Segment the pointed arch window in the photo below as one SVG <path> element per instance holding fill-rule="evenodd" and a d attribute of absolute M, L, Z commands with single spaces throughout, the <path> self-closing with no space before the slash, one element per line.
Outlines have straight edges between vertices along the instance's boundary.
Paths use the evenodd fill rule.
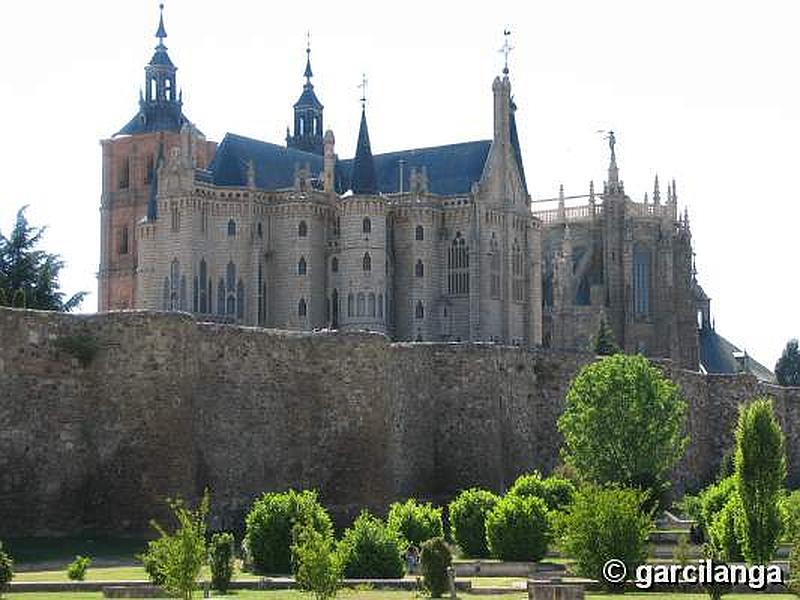
<path fill-rule="evenodd" d="M 490 294 L 492 298 L 497 299 L 501 298 L 500 269 L 501 265 L 501 261 L 499 245 L 494 232 L 493 232 L 489 243 L 490 253 Z"/>
<path fill-rule="evenodd" d="M 648 315 L 650 311 L 650 280 L 651 258 L 649 250 L 645 246 L 638 245 L 634 247 L 633 268 L 634 303 L 635 313 L 638 316 L 643 317 Z"/>
<path fill-rule="evenodd" d="M 301 298 L 298 303 L 298 316 L 304 319 L 307 315 L 307 303 L 305 299 L 306 298 Z"/>
<path fill-rule="evenodd" d="M 368 297 L 367 310 L 369 317 L 375 317 L 376 313 L 376 297 L 374 293 L 370 293 Z"/>
<path fill-rule="evenodd" d="M 227 235 L 233 238 L 236 234 L 236 222 L 232 219 L 231 218 L 228 222 L 227 229 Z"/>
<path fill-rule="evenodd" d="M 339 262 L 337 257 L 333 257 L 331 261 L 331 271 L 335 273 L 338 272 L 339 268 Z"/>
<path fill-rule="evenodd" d="M 198 309 L 201 314 L 204 314 L 210 312 L 209 303 L 210 298 L 208 295 L 207 288 L 209 281 L 207 270 L 207 264 L 205 260 L 201 259 L 199 267 L 199 304 Z"/>
<path fill-rule="evenodd" d="M 383 318 L 384 314 L 384 307 L 383 305 L 384 299 L 382 294 L 378 294 L 377 299 L 377 314 L 378 318 Z"/>
<path fill-rule="evenodd" d="M 469 293 L 469 254 L 468 245 L 460 232 L 457 232 L 448 250 L 448 293 L 451 295 L 463 295 Z"/>
<path fill-rule="evenodd" d="M 298 237 L 307 237 L 308 229 L 306 221 L 303 220 L 299 222 L 298 227 Z"/>
<path fill-rule="evenodd" d="M 424 265 L 421 259 L 418 259 L 415 266 L 415 277 L 420 278 L 424 277 Z"/>
<path fill-rule="evenodd" d="M 362 233 L 367 234 L 371 233 L 371 222 L 370 218 L 366 217 L 365 217 L 362 222 Z"/>
<path fill-rule="evenodd" d="M 415 240 L 418 241 L 423 241 L 424 239 L 424 229 L 422 225 L 418 225 L 416 226 L 415 235 Z"/>
<path fill-rule="evenodd" d="M 419 320 L 424 318 L 424 306 L 421 300 L 418 300 L 416 304 L 415 311 L 415 318 Z"/>
<path fill-rule="evenodd" d="M 217 297 L 217 314 L 221 316 L 225 315 L 226 304 L 225 287 L 225 282 L 223 278 L 220 278 L 218 282 Z"/>
<path fill-rule="evenodd" d="M 512 250 L 512 294 L 515 302 L 520 303 L 524 301 L 524 259 L 522 251 L 517 239 L 514 239 Z"/>
<path fill-rule="evenodd" d="M 356 315 L 360 317 L 365 315 L 366 309 L 366 302 L 364 293 L 358 293 L 357 298 L 357 308 Z"/>
<path fill-rule="evenodd" d="M 307 274 L 307 265 L 306 261 L 304 257 L 301 257 L 298 263 L 297 270 L 298 275 L 302 276 Z"/>
<path fill-rule="evenodd" d="M 372 263 L 370 254 L 368 252 L 363 255 L 362 265 L 363 271 L 367 272 L 371 271 L 371 269 Z"/>
<path fill-rule="evenodd" d="M 353 317 L 354 315 L 354 297 L 352 293 L 349 293 L 347 299 L 347 316 L 349 317 Z"/>
<path fill-rule="evenodd" d="M 242 279 L 239 279 L 237 286 L 237 304 L 236 315 L 238 320 L 244 320 L 245 302 L 245 297 L 244 284 Z"/>

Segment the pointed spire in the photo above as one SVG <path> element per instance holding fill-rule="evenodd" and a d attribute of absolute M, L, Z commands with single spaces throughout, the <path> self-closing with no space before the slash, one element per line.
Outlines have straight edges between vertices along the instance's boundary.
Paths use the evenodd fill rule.
<path fill-rule="evenodd" d="M 593 180 L 590 180 L 589 193 L 589 202 L 592 204 L 596 203 L 595 202 L 595 191 L 594 184 Z"/>
<path fill-rule="evenodd" d="M 648 203 L 648 194 L 646 191 L 644 194 L 644 198 L 643 202 L 646 206 Z"/>
<path fill-rule="evenodd" d="M 307 62 L 303 76 L 306 78 L 306 85 L 311 85 L 310 80 L 313 76 L 313 72 L 311 68 L 310 61 L 310 32 L 307 32 L 307 46 L 306 50 L 307 58 Z"/>
<path fill-rule="evenodd" d="M 353 162 L 351 182 L 351 188 L 354 194 L 373 195 L 377 194 L 377 190 L 376 175 L 373 156 L 371 150 L 364 104 L 365 100 L 362 95 L 362 113 L 355 157 Z"/>
<path fill-rule="evenodd" d="M 160 16 L 158 29 L 155 35 L 159 39 L 159 43 L 157 48 L 162 49 L 160 48 L 166 49 L 163 43 L 164 38 L 166 38 L 167 34 L 165 30 L 163 18 L 163 13 L 164 5 L 162 2 L 159 6 L 160 12 Z"/>
<path fill-rule="evenodd" d="M 673 177 L 672 182 L 672 199 L 674 203 L 677 203 L 677 196 L 675 179 Z"/>
<path fill-rule="evenodd" d="M 565 206 L 564 189 L 563 184 L 560 184 L 559 188 L 558 207 L 557 211 L 559 221 L 565 221 Z"/>
<path fill-rule="evenodd" d="M 656 173 L 654 182 L 653 201 L 655 205 L 660 205 L 660 196 L 659 181 L 658 176 Z"/>

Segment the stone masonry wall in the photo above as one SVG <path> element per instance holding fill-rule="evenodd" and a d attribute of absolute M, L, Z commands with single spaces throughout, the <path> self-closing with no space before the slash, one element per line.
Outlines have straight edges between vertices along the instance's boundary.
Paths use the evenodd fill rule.
<path fill-rule="evenodd" d="M 522 472 L 535 468 L 548 472 L 557 464 L 560 444 L 556 423 L 570 379 L 579 367 L 593 359 L 589 355 L 531 351 L 488 344 L 393 344 L 380 334 L 291 333 L 195 322 L 187 315 L 132 312 L 77 316 L 0 308 L 0 536 L 73 533 L 84 530 L 130 535 L 148 532 L 149 518 L 166 518 L 164 498 L 178 494 L 194 499 L 207 486 L 212 492 L 212 527 L 241 528 L 243 516 L 258 494 L 291 486 L 317 488 L 339 524 L 345 524 L 364 506 L 382 513 L 390 501 L 412 495 L 443 502 L 464 486 L 479 485 L 502 491 Z M 722 453 L 730 446 L 737 404 L 759 393 L 771 393 L 787 436 L 790 483 L 798 486 L 800 390 L 763 386 L 748 376 L 720 377 L 679 370 L 664 368 L 682 387 L 690 405 L 691 444 L 675 478 L 676 490 L 692 489 L 714 477 Z M 96 341 L 98 351 L 86 366 L 73 355 L 77 335 Z"/>

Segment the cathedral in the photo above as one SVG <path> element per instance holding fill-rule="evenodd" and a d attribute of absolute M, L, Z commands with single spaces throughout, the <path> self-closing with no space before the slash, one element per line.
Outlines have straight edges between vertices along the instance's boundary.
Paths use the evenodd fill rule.
<path fill-rule="evenodd" d="M 98 278 L 100 311 L 141 309 L 189 312 L 199 320 L 295 330 L 376 331 L 399 341 L 476 341 L 567 350 L 589 350 L 602 322 L 608 323 L 623 350 L 668 358 L 685 367 L 703 370 L 704 346 L 719 348 L 722 338 L 713 333 L 708 300 L 696 280 L 688 216 L 677 211 L 677 184 L 669 182 L 663 200 L 657 177 L 651 197 L 637 203 L 627 196 L 616 161 L 613 132 L 609 134 L 610 158 L 607 178 L 600 190 L 591 185 L 585 195 L 532 200 L 524 171 L 508 68 L 491 83 L 493 106 L 491 138 L 380 154 L 371 152 L 366 106 L 363 102 L 354 158 L 338 158 L 333 131 L 324 129 L 324 107 L 314 87 L 310 51 L 307 47 L 303 89 L 293 107 L 293 130 L 287 130 L 283 145 L 227 133 L 219 144 L 208 140 L 185 114 L 175 71 L 164 42 L 167 36 L 162 14 L 156 34 L 158 44 L 147 66 L 137 114 L 111 138 L 102 141 L 101 257 Z"/>

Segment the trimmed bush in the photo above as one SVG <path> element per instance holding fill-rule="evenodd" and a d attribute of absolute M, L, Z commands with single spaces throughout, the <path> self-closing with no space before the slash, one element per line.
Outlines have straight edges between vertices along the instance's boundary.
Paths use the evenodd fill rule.
<path fill-rule="evenodd" d="M 73 562 L 68 565 L 67 570 L 68 579 L 75 581 L 83 581 L 87 570 L 91 563 L 91 558 L 78 555 Z"/>
<path fill-rule="evenodd" d="M 702 528 L 705 533 L 707 538 L 711 539 L 710 530 L 713 525 L 717 515 L 725 506 L 728 502 L 730 498 L 736 494 L 736 484 L 733 476 L 729 476 L 714 484 L 708 486 L 698 496 L 700 505 L 698 519 L 698 525 Z"/>
<path fill-rule="evenodd" d="M 329 515 L 320 503 L 316 492 L 307 490 L 299 492 L 291 489 L 281 493 L 266 493 L 256 501 L 246 518 L 245 546 L 253 566 L 258 572 L 284 574 L 292 573 L 291 556 L 292 532 L 294 527 L 310 525 L 317 531 L 327 537 L 333 537 L 333 529 Z"/>
<path fill-rule="evenodd" d="M 548 509 L 542 498 L 508 495 L 496 503 L 486 516 L 486 533 L 488 546 L 491 556 L 504 560 L 515 561 L 539 561 L 546 555 L 549 539 Z"/>
<path fill-rule="evenodd" d="M 428 539 L 443 536 L 442 515 L 442 509 L 433 507 L 430 503 L 418 503 L 415 499 L 411 498 L 402 503 L 395 503 L 391 504 L 387 518 L 388 527 L 402 536 L 407 543 L 418 546 Z"/>
<path fill-rule="evenodd" d="M 742 553 L 739 540 L 742 516 L 740 498 L 734 493 L 722 509 L 715 516 L 709 531 L 709 535 L 714 555 L 724 561 L 736 562 L 742 560 Z"/>
<path fill-rule="evenodd" d="M 428 540 L 422 544 L 421 555 L 421 567 L 423 578 L 423 585 L 433 598 L 440 598 L 442 594 L 448 590 L 449 586 L 447 569 L 451 566 L 452 560 L 452 555 L 443 538 L 437 537 Z"/>
<path fill-rule="evenodd" d="M 0 542 L 0 598 L 2 598 L 3 588 L 14 578 L 13 564 L 13 560 L 9 554 L 4 550 L 2 542 Z"/>
<path fill-rule="evenodd" d="M 507 493 L 515 495 L 541 498 L 550 510 L 562 510 L 571 502 L 575 492 L 575 487 L 572 482 L 564 478 L 553 475 L 543 479 L 537 470 L 532 473 L 519 476 Z"/>
<path fill-rule="evenodd" d="M 136 558 L 141 561 L 146 572 L 151 582 L 155 585 L 162 586 L 165 581 L 165 576 L 160 566 L 166 563 L 168 556 L 170 539 L 163 537 L 148 542 L 146 550 L 140 554 L 136 555 Z"/>
<path fill-rule="evenodd" d="M 357 518 L 351 527 L 346 530 L 337 547 L 342 563 L 344 576 L 348 578 L 401 578 L 404 574 L 404 567 L 402 555 L 405 543 L 399 533 L 385 525 L 381 520 L 364 510 Z"/>
<path fill-rule="evenodd" d="M 610 558 L 619 559 L 624 563 L 629 574 L 634 573 L 637 566 L 646 561 L 648 537 L 653 527 L 652 513 L 643 509 L 647 494 L 637 489 L 629 489 L 613 486 L 605 488 L 594 485 L 587 485 L 577 491 L 573 502 L 560 518 L 561 548 L 566 554 L 576 560 L 576 568 L 579 575 L 597 580 L 607 588 L 617 587 L 607 584 L 602 575 L 603 566 Z"/>
<path fill-rule="evenodd" d="M 211 538 L 209 546 L 209 565 L 211 572 L 211 587 L 224 594 L 226 593 L 233 575 L 234 567 L 234 536 L 230 533 L 225 532 L 221 533 L 215 533 Z"/>
<path fill-rule="evenodd" d="M 800 490 L 795 490 L 782 497 L 779 506 L 783 523 L 784 535 L 784 539 L 792 543 L 800 537 Z"/>
<path fill-rule="evenodd" d="M 487 514 L 498 503 L 499 497 L 490 491 L 475 488 L 462 491 L 449 505 L 449 514 L 451 530 L 454 539 L 464 554 L 469 557 L 478 558 L 488 557 L 489 553 L 486 537 L 485 523 Z"/>
<path fill-rule="evenodd" d="M 342 563 L 339 555 L 334 549 L 333 539 L 317 531 L 312 526 L 307 526 L 296 529 L 295 542 L 292 548 L 293 559 L 295 567 L 295 578 L 300 589 L 313 594 L 316 600 L 328 600 L 335 597 L 338 590 L 341 586 L 342 576 Z"/>

